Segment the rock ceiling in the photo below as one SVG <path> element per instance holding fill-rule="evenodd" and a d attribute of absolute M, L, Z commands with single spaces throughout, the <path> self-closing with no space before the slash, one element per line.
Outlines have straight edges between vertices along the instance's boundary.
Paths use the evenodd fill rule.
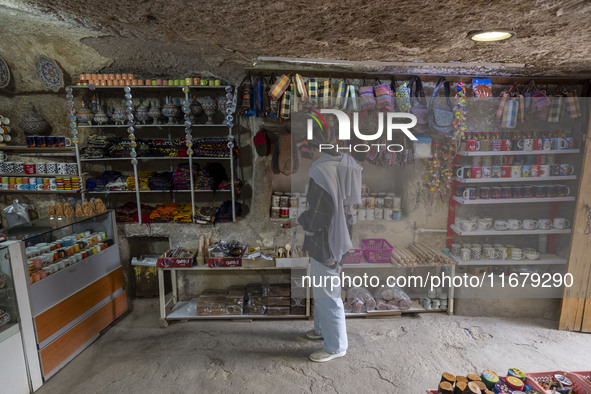
<path fill-rule="evenodd" d="M 174 1 L 122 0 L 115 2 L 60 0 L 28 1 L 0 0 L 0 54 L 11 66 L 16 82 L 21 82 L 19 91 L 40 89 L 24 74 L 32 59 L 40 53 L 55 58 L 69 75 L 95 71 L 126 71 L 148 76 L 171 76 L 208 71 L 230 80 L 237 80 L 245 67 L 252 67 L 252 59 L 262 56 L 335 59 L 363 61 L 434 63 L 508 63 L 521 65 L 515 73 L 527 75 L 591 75 L 591 2 L 582 0 L 555 1 L 551 0 L 472 0 L 428 1 L 356 0 L 328 2 L 297 0 L 287 2 L 254 0 Z M 512 28 L 518 36 L 505 42 L 475 43 L 465 38 L 468 31 L 498 27 Z M 504 66 L 496 66 L 491 72 L 502 72 Z"/>

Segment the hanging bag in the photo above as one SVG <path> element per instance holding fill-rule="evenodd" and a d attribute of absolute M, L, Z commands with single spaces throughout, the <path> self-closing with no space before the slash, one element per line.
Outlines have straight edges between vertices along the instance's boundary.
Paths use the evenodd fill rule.
<path fill-rule="evenodd" d="M 273 118 L 277 118 L 279 113 L 279 104 L 280 104 L 279 100 L 273 97 L 271 97 L 270 92 L 271 87 L 270 89 L 269 87 L 269 106 L 268 117 Z M 275 76 L 276 75 L 272 74 L 269 82 L 272 86 L 275 82 Z"/>
<path fill-rule="evenodd" d="M 429 125 L 432 130 L 442 133 L 450 133 L 453 129 L 454 112 L 452 103 L 450 99 L 450 84 L 444 77 L 440 77 L 433 92 L 432 97 L 429 103 L 428 114 Z M 446 106 L 439 106 L 436 101 L 437 93 L 442 86 L 444 87 L 445 96 L 446 100 L 442 103 Z"/>
<path fill-rule="evenodd" d="M 374 91 L 373 86 L 360 86 L 359 89 L 360 102 L 361 110 L 364 111 L 375 110 L 376 103 L 377 103 L 374 95 Z M 365 85 L 365 78 L 362 83 Z"/>
<path fill-rule="evenodd" d="M 318 106 L 318 83 L 315 78 L 310 78 L 308 84 L 308 93 L 309 103 L 310 107 L 315 108 L 319 107 Z"/>
<path fill-rule="evenodd" d="M 419 133 L 423 133 L 428 130 L 426 126 L 428 123 L 428 109 L 424 91 L 421 79 L 416 76 L 411 79 L 410 86 L 410 99 L 411 105 L 410 112 L 416 116 L 417 120 L 417 124 L 413 130 Z"/>
<path fill-rule="evenodd" d="M 410 90 L 406 82 L 401 83 L 403 84 L 398 85 L 395 78 L 394 78 L 392 82 L 393 86 L 393 89 L 395 93 L 396 105 L 396 109 L 400 112 L 409 112 L 411 107 L 410 94 Z"/>
<path fill-rule="evenodd" d="M 291 78 L 290 77 L 291 74 L 286 75 L 284 74 L 274 83 L 270 89 L 270 97 L 279 100 L 284 93 L 290 85 Z"/>
<path fill-rule="evenodd" d="M 388 83 L 383 84 L 376 78 L 377 85 L 374 86 L 374 90 L 376 98 L 376 105 L 378 110 L 385 111 L 394 112 L 394 108 L 393 91 Z"/>
<path fill-rule="evenodd" d="M 332 84 L 330 78 L 329 80 L 321 81 L 319 84 L 318 95 L 319 103 L 319 107 L 327 109 L 328 108 L 332 108 Z"/>

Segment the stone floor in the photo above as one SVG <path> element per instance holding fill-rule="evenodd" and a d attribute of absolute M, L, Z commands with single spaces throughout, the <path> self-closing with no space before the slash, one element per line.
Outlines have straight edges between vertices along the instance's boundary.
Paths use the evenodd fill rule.
<path fill-rule="evenodd" d="M 512 366 L 528 371 L 558 370 L 591 370 L 591 335 L 557 331 L 555 322 L 548 320 L 521 320 L 452 316 L 441 314 L 427 314 L 391 319 L 349 319 L 348 326 L 350 347 L 346 357 L 324 364 L 318 364 L 308 361 L 307 355 L 318 347 L 321 342 L 306 340 L 301 334 L 312 326 L 308 321 L 255 321 L 251 322 L 205 321 L 172 324 L 167 328 L 159 328 L 156 313 L 134 311 L 114 326 L 44 385 L 37 393 L 196 393 L 200 392 L 221 393 L 357 393 L 361 392 L 420 393 L 437 386 L 441 372 L 464 375 L 489 368 L 503 374 Z"/>

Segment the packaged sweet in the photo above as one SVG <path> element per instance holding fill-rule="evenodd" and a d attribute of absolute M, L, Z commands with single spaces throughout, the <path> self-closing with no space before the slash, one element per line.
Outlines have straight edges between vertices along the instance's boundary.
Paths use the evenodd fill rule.
<path fill-rule="evenodd" d="M 347 290 L 346 297 L 344 304 L 345 308 L 345 312 L 362 313 L 368 312 L 376 309 L 376 300 L 366 288 L 361 287 L 357 288 L 355 287 Z"/>
<path fill-rule="evenodd" d="M 492 97 L 492 83 L 490 78 L 474 78 L 472 81 L 472 87 L 474 94 L 475 98 L 488 98 Z"/>
<path fill-rule="evenodd" d="M 395 286 L 391 287 L 385 287 L 378 289 L 375 295 L 377 305 L 375 306 L 379 310 L 407 310 L 412 306 L 412 301 L 410 297 L 401 289 Z"/>

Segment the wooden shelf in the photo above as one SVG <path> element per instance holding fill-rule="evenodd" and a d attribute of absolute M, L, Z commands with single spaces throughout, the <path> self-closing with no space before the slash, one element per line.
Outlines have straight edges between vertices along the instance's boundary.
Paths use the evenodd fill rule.
<path fill-rule="evenodd" d="M 18 174 L 0 173 L 0 177 L 33 177 L 37 178 L 44 177 L 52 178 L 63 177 L 69 178 L 70 177 L 79 177 L 78 174 Z"/>
<path fill-rule="evenodd" d="M 74 194 L 81 193 L 81 190 L 61 190 L 51 191 L 25 190 L 0 190 L 0 193 L 6 194 L 19 193 L 41 194 Z"/>
<path fill-rule="evenodd" d="M 455 177 L 455 181 L 462 183 L 468 184 L 475 183 L 492 183 L 525 182 L 536 182 L 557 181 L 576 180 L 578 176 L 572 175 L 568 176 L 562 176 L 540 177 L 535 177 L 503 178 L 470 178 L 464 179 Z"/>
<path fill-rule="evenodd" d="M 460 204 L 467 205 L 499 204 L 529 203 L 542 203 L 565 202 L 572 202 L 577 199 L 573 196 L 562 197 L 546 198 L 518 198 L 496 199 L 478 199 L 472 200 L 466 199 L 459 197 L 453 196 L 453 200 Z"/>
<path fill-rule="evenodd" d="M 133 127 L 137 129 L 146 128 L 184 128 L 187 127 L 183 124 L 148 124 L 144 125 L 135 123 Z M 96 125 L 80 124 L 76 127 L 81 128 L 128 128 L 128 125 Z M 219 127 L 228 128 L 229 126 L 225 124 L 192 124 L 191 127 Z M 36 147 L 32 149 L 37 149 Z"/>
<path fill-rule="evenodd" d="M 546 230 L 534 229 L 536 230 L 503 230 L 503 231 L 491 229 L 487 230 L 463 231 L 458 227 L 454 223 L 450 227 L 457 235 L 466 236 L 495 236 L 518 235 L 530 235 L 553 234 L 570 234 L 572 229 L 556 229 L 554 228 Z"/>
<path fill-rule="evenodd" d="M 6 146 L 1 146 L 0 150 L 8 153 L 33 155 L 46 156 L 75 156 L 75 147 L 55 148 L 51 147 L 41 148 L 33 148 L 25 146 L 14 146 L 8 145 Z"/>
<path fill-rule="evenodd" d="M 85 193 L 92 194 L 121 194 L 136 193 L 136 190 L 123 190 L 121 191 L 85 191 Z M 140 190 L 140 193 L 190 193 L 192 190 Z M 213 193 L 213 190 L 195 190 L 196 193 L 203 193 L 208 192 Z M 231 190 L 217 190 L 217 192 L 231 192 Z"/>
<path fill-rule="evenodd" d="M 103 158 L 81 158 L 80 161 L 83 162 L 90 162 L 97 161 L 95 162 L 106 161 L 129 161 L 132 159 L 129 157 L 117 157 L 113 158 L 109 157 Z M 138 157 L 136 158 L 138 161 L 143 160 L 189 160 L 189 157 Z M 194 155 L 193 160 L 230 160 L 230 157 L 195 157 Z"/>
<path fill-rule="evenodd" d="M 544 155 L 567 154 L 571 154 L 580 153 L 580 149 L 564 149 L 562 150 L 548 150 L 526 151 L 473 151 L 475 152 L 461 151 L 457 152 L 457 156 L 494 156 L 517 155 L 537 155 L 541 154 Z"/>
<path fill-rule="evenodd" d="M 455 256 L 449 256 L 460 266 L 472 266 L 495 265 L 560 265 L 568 263 L 566 259 L 555 255 L 549 254 L 541 254 L 539 260 L 514 260 L 510 259 L 503 260 L 497 259 L 493 260 L 489 259 L 474 260 L 462 261 L 459 257 Z"/>
<path fill-rule="evenodd" d="M 206 90 L 225 89 L 229 84 L 223 84 L 219 86 L 189 85 L 173 85 L 161 86 L 139 85 L 135 86 L 131 85 L 107 86 L 94 86 L 94 89 L 123 89 L 128 86 L 132 89 L 154 89 L 173 90 L 177 90 L 182 91 L 183 87 L 188 87 L 191 89 L 202 89 Z M 88 85 L 70 85 L 71 88 L 76 89 L 88 89 L 91 87 Z"/>

